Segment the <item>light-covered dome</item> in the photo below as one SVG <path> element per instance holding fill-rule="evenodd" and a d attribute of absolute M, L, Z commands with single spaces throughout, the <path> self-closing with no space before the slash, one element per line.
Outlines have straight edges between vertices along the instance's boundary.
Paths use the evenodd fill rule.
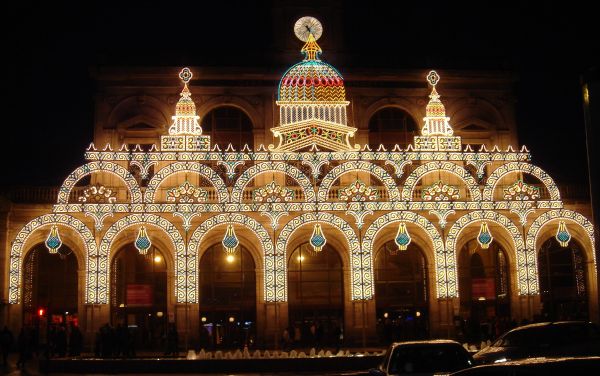
<path fill-rule="evenodd" d="M 344 81 L 342 76 L 334 67 L 320 59 L 321 50 L 312 34 L 309 34 L 308 40 L 302 49 L 305 59 L 294 65 L 285 73 L 280 81 L 278 93 L 278 101 L 283 102 L 296 102 L 300 101 L 311 102 L 336 102 L 345 101 L 345 94 Z"/>

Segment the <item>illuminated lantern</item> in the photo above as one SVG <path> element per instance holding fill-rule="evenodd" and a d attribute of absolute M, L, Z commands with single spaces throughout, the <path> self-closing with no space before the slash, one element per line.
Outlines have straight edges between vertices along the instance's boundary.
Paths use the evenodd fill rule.
<path fill-rule="evenodd" d="M 398 231 L 394 241 L 400 251 L 405 251 L 412 240 L 407 230 L 406 225 L 403 221 L 399 225 Z"/>
<path fill-rule="evenodd" d="M 52 225 L 50 232 L 45 242 L 45 244 L 48 249 L 50 254 L 56 254 L 61 246 L 62 242 L 56 225 Z"/>
<path fill-rule="evenodd" d="M 321 225 L 317 223 L 314 228 L 313 233 L 311 237 L 309 242 L 310 244 L 313 248 L 314 252 L 320 252 L 325 244 L 326 244 L 326 239 L 322 231 L 321 226 Z"/>
<path fill-rule="evenodd" d="M 239 241 L 235 233 L 234 228 L 232 224 L 229 224 L 226 231 L 225 235 L 222 241 L 222 244 L 226 253 L 230 255 L 234 253 L 236 249 L 236 248 L 239 244 Z"/>
<path fill-rule="evenodd" d="M 567 247 L 572 237 L 571 236 L 567 229 L 566 224 L 564 221 L 560 221 L 559 224 L 557 232 L 555 237 L 559 243 L 562 247 Z"/>
<path fill-rule="evenodd" d="M 493 237 L 488 228 L 487 222 L 483 222 L 480 229 L 477 239 L 478 243 L 479 243 L 482 249 L 488 249 L 493 240 Z"/>
<path fill-rule="evenodd" d="M 147 234 L 145 226 L 141 226 L 138 233 L 136 240 L 135 239 L 134 245 L 138 251 L 141 255 L 146 255 L 148 250 L 151 246 L 151 242 Z"/>

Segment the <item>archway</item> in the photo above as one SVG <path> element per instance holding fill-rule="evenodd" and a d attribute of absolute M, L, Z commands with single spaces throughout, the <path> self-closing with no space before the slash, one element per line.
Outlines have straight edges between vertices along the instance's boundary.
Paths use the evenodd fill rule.
<path fill-rule="evenodd" d="M 112 347 L 106 348 L 107 344 L 103 344 L 102 355 L 133 355 L 136 349 L 149 350 L 163 350 L 162 339 L 167 332 L 167 325 L 175 319 L 168 314 L 167 264 L 164 255 L 160 250 L 153 246 L 148 251 L 146 255 L 141 255 L 131 242 L 119 249 L 112 260 L 110 286 L 111 318 L 115 333 L 103 333 L 102 330 L 111 330 L 107 328 L 101 328 L 101 334 L 112 335 L 117 339 Z"/>
<path fill-rule="evenodd" d="M 377 333 L 381 343 L 390 343 L 394 341 L 426 338 L 428 334 L 428 301 L 427 264 L 422 249 L 412 242 L 405 251 L 400 251 L 393 240 L 383 244 L 375 254 L 374 270 L 377 324 Z"/>
<path fill-rule="evenodd" d="M 212 110 L 202 117 L 201 127 L 204 135 L 210 135 L 213 145 L 218 144 L 224 150 L 231 143 L 236 150 L 241 150 L 247 144 L 252 150 L 254 146 L 253 131 L 253 125 L 251 120 L 245 112 L 238 108 L 233 106 L 220 106 Z"/>
<path fill-rule="evenodd" d="M 555 238 L 551 237 L 543 243 L 538 254 L 538 258 L 542 312 L 544 319 L 553 320 L 589 320 L 586 263 L 585 253 L 580 244 L 574 240 L 570 241 L 567 247 L 562 247 Z"/>
<path fill-rule="evenodd" d="M 506 252 L 498 242 L 494 241 L 490 245 L 488 249 L 482 249 L 476 240 L 470 240 L 462 248 L 459 253 L 459 265 L 458 269 L 459 279 L 460 313 L 464 320 L 461 329 L 465 340 L 477 343 L 482 340 L 494 339 L 498 335 L 503 333 L 510 325 L 511 310 L 510 305 L 510 286 L 508 257 Z"/>
<path fill-rule="evenodd" d="M 297 345 L 313 347 L 328 345 L 334 345 L 338 339 L 344 323 L 344 302 L 343 265 L 341 257 L 335 249 L 327 243 L 320 252 L 315 253 L 309 243 L 303 243 L 292 251 L 288 259 L 288 308 L 290 324 L 289 332 L 290 338 Z"/>
<path fill-rule="evenodd" d="M 385 107 L 374 113 L 369 120 L 369 145 L 374 151 L 382 144 L 387 150 L 391 150 L 396 144 L 403 148 L 412 143 L 418 128 L 412 116 L 400 108 L 394 107 Z"/>
<path fill-rule="evenodd" d="M 200 335 L 201 347 L 209 349 L 218 348 L 240 348 L 245 345 L 252 346 L 256 339 L 256 267 L 253 257 L 247 249 L 240 245 L 233 255 L 227 255 L 224 251 L 222 244 L 218 243 L 212 246 L 205 251 L 200 260 L 199 275 L 200 313 Z"/>
<path fill-rule="evenodd" d="M 49 328 L 39 327 L 40 332 L 48 329 L 53 330 L 67 330 L 69 325 L 78 326 L 78 260 L 69 247 L 63 244 L 60 249 L 60 254 L 50 254 L 42 242 L 32 248 L 25 258 L 23 269 L 23 324 L 27 326 L 34 326 L 48 324 Z M 46 318 L 50 321 L 45 322 Z"/>

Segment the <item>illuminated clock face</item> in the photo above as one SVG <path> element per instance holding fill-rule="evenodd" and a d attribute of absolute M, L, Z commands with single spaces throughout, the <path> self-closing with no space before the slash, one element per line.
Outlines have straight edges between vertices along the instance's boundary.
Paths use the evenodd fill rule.
<path fill-rule="evenodd" d="M 322 34 L 323 29 L 320 21 L 313 17 L 307 16 L 301 18 L 297 20 L 294 26 L 294 32 L 297 37 L 302 41 L 306 42 L 310 33 L 312 33 L 315 40 L 318 40 Z"/>

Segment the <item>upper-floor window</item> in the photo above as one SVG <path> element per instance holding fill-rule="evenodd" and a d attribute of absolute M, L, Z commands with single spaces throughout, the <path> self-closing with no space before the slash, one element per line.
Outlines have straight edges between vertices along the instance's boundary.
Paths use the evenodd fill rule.
<path fill-rule="evenodd" d="M 224 106 L 213 109 L 202 118 L 201 125 L 204 135 L 211 135 L 211 145 L 218 144 L 221 150 L 225 150 L 228 146 L 231 143 L 236 150 L 241 150 L 246 143 L 252 149 L 254 148 L 253 127 L 252 122 L 246 113 L 236 107 L 230 106 Z"/>
<path fill-rule="evenodd" d="M 369 145 L 375 151 L 381 143 L 387 150 L 391 150 L 397 143 L 400 147 L 404 148 L 411 144 L 415 135 L 417 135 L 417 127 L 413 118 L 406 112 L 398 108 L 392 107 L 387 107 L 376 112 L 369 120 Z"/>

